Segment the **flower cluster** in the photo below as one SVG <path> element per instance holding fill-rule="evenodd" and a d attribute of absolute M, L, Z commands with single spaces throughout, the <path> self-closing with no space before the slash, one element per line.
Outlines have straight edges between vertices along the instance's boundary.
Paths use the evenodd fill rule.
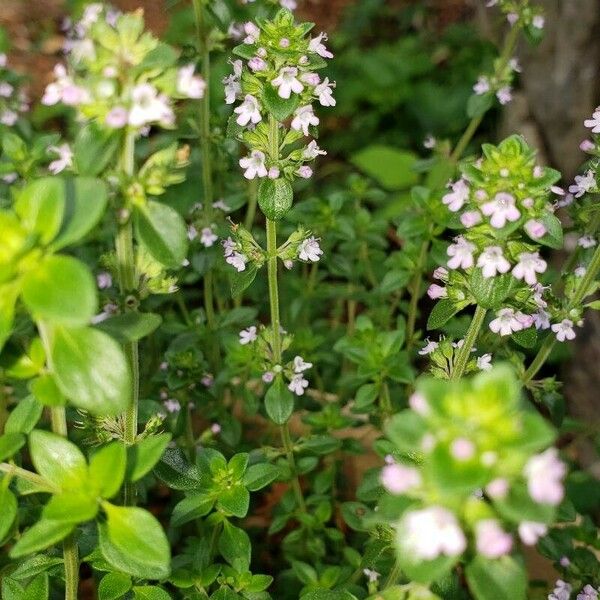
<path fill-rule="evenodd" d="M 242 59 L 233 61 L 233 73 L 224 79 L 226 103 L 233 104 L 239 100 L 232 118 L 238 132 L 238 137 L 249 147 L 249 152 L 239 163 L 247 179 L 262 178 L 279 179 L 310 178 L 313 172 L 309 163 L 325 153 L 314 139 L 298 148 L 297 143 L 304 137 L 309 137 L 320 122 L 312 105 L 316 101 L 324 107 L 334 106 L 336 102 L 333 96 L 334 82 L 315 73 L 326 65 L 325 60 L 334 56 L 325 45 L 327 37 L 324 33 L 307 39 L 311 26 L 295 25 L 292 13 L 282 8 L 272 22 L 245 23 L 243 43 L 234 50 Z M 281 151 L 294 145 L 285 156 L 280 156 L 278 143 L 275 154 L 272 147 L 272 134 L 269 130 L 269 115 L 278 122 L 276 135 L 282 140 Z M 289 125 L 282 125 L 289 120 Z"/>
<path fill-rule="evenodd" d="M 464 340 L 460 340 L 456 342 L 441 336 L 437 342 L 427 338 L 423 347 L 419 350 L 418 354 L 422 356 L 428 356 L 430 360 L 430 372 L 436 377 L 443 379 L 450 379 L 453 370 L 457 351 L 464 345 Z M 492 369 L 492 361 L 493 355 L 489 353 L 485 353 L 478 355 L 476 347 L 472 349 L 473 357 L 468 363 L 464 373 L 480 371 L 488 371 Z"/>
<path fill-rule="evenodd" d="M 174 51 L 144 30 L 143 11 L 122 14 L 99 3 L 86 5 L 81 19 L 70 27 L 65 48 L 69 65 L 57 64 L 54 70 L 55 80 L 47 86 L 42 99 L 44 105 L 63 104 L 74 107 L 87 119 L 93 119 L 111 130 L 129 127 L 142 131 L 151 126 L 173 127 L 175 123 L 173 100 L 187 98 L 202 98 L 206 82 L 194 73 L 194 65 L 177 66 L 177 56 Z"/>
<path fill-rule="evenodd" d="M 501 307 L 493 306 L 497 314 L 490 324 L 490 329 L 502 337 L 534 326 L 539 329 L 550 329 L 551 314 L 545 288 L 539 280 L 548 268 L 541 254 L 542 246 L 557 248 L 562 247 L 562 226 L 554 214 L 555 207 L 549 200 L 559 175 L 556 171 L 535 164 L 535 154 L 520 136 L 512 136 L 496 147 L 489 145 L 483 146 L 484 156 L 478 160 L 464 163 L 462 178 L 452 184 L 441 200 L 456 217 L 456 227 L 465 229 L 447 249 L 447 268 L 438 268 L 433 276 L 445 285 L 433 284 L 429 289 L 429 296 L 436 299 L 447 298 L 456 303 L 469 303 L 471 297 L 480 302 L 482 293 L 501 302 Z M 565 328 L 562 317 L 554 325 Z"/>
<path fill-rule="evenodd" d="M 288 390 L 299 396 L 303 396 L 309 383 L 303 374 L 313 367 L 312 363 L 305 361 L 301 356 L 296 355 L 293 360 L 284 365 L 278 364 L 274 364 L 271 357 L 269 339 L 270 331 L 263 327 L 253 325 L 239 332 L 239 343 L 242 345 L 256 344 L 256 350 L 262 361 L 262 381 L 267 384 L 271 384 L 278 375 L 282 374 L 288 381 Z"/>
<path fill-rule="evenodd" d="M 8 68 L 8 60 L 6 54 L 0 53 L 0 125 L 11 127 L 16 124 L 21 114 L 28 112 L 29 108 L 29 101 L 26 92 L 20 88 L 20 81 L 18 76 Z"/>
<path fill-rule="evenodd" d="M 473 87 L 473 92 L 484 100 L 489 100 L 495 95 L 500 104 L 505 105 L 511 102 L 513 97 L 512 84 L 515 74 L 522 72 L 517 58 L 513 58 L 506 64 L 499 58 L 494 74 L 490 76 L 486 75 L 481 75 Z"/>
<path fill-rule="evenodd" d="M 528 33 L 536 38 L 544 28 L 545 24 L 545 18 L 540 7 L 535 6 L 530 0 L 487 0 L 486 7 L 492 7 L 497 6 L 502 12 L 511 26 L 520 25 L 526 29 Z"/>
<path fill-rule="evenodd" d="M 387 428 L 388 436 L 398 453 L 388 457 L 381 473 L 381 482 L 390 495 L 410 498 L 410 503 L 391 504 L 384 500 L 380 507 L 386 516 L 394 516 L 394 510 L 385 507 L 405 507 L 396 524 L 399 559 L 405 572 L 417 580 L 437 579 L 465 553 L 496 559 L 511 553 L 519 538 L 524 545 L 533 545 L 546 533 L 564 496 L 563 479 L 567 471 L 555 448 L 548 448 L 555 435 L 538 413 L 525 411 L 520 405 L 519 391 L 514 374 L 508 367 L 501 366 L 475 376 L 472 381 L 446 382 L 436 379 L 420 380 L 409 402 L 411 408 L 394 417 Z M 425 577 L 422 570 L 423 562 L 432 568 Z"/>

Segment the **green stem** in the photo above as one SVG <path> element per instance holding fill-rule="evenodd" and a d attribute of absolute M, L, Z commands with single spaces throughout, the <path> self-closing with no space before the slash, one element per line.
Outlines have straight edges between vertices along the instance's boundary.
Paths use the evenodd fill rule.
<path fill-rule="evenodd" d="M 65 600 L 77 600 L 78 596 L 79 576 L 79 553 L 77 543 L 75 537 L 75 533 L 71 533 L 63 542 L 63 553 L 65 576 Z M 55 434 L 68 438 L 68 430 L 66 416 L 66 409 L 62 406 L 50 408 L 52 430 Z M 40 336 L 46 355 L 47 365 L 50 371 L 54 371 L 51 356 L 51 347 L 50 334 L 46 324 L 38 321 L 37 325 Z M 42 480 L 44 486 L 47 487 L 46 479 L 38 478 Z M 21 476 L 28 471 L 19 469 Z M 29 476 L 29 480 L 35 482 L 33 478 Z M 20 474 L 15 471 L 15 474 Z"/>
<path fill-rule="evenodd" d="M 451 374 L 451 379 L 455 380 L 460 378 L 464 373 L 470 358 L 471 352 L 477 339 L 479 333 L 484 322 L 487 311 L 478 305 L 477 306 L 472 321 L 465 337 L 463 345 L 459 348 L 456 354 Z"/>
<path fill-rule="evenodd" d="M 119 222 L 115 240 L 115 246 L 118 268 L 118 280 L 120 291 L 123 296 L 136 291 L 138 287 L 138 275 L 136 269 L 133 236 L 133 227 L 131 218 L 127 218 L 124 222 Z M 132 382 L 130 405 L 122 416 L 123 428 L 123 440 L 126 445 L 133 445 L 137 437 L 139 390 L 139 353 L 138 342 L 134 341 L 123 344 L 123 349 L 130 366 Z M 121 168 L 126 177 L 133 177 L 135 166 L 134 152 L 135 148 L 135 130 L 128 130 L 125 137 L 121 157 Z M 123 498 L 125 506 L 135 504 L 135 498 L 136 494 L 135 485 L 126 481 L 123 490 Z M 133 310 L 138 310 L 134 305 Z"/>
<path fill-rule="evenodd" d="M 600 269 L 600 246 L 597 246 L 590 263 L 588 266 L 585 274 L 578 285 L 572 298 L 567 306 L 567 312 L 578 306 L 588 294 L 591 287 L 595 282 L 597 276 Z M 553 334 L 549 334 L 540 348 L 536 356 L 523 376 L 523 382 L 526 384 L 532 380 L 546 361 L 551 353 L 556 342 L 556 338 Z"/>
<path fill-rule="evenodd" d="M 293 445 L 288 425 L 287 423 L 280 427 L 281 437 L 290 469 L 292 473 L 292 481 L 291 479 L 292 488 L 296 502 L 301 512 L 306 512 L 306 507 L 296 468 Z"/>
<path fill-rule="evenodd" d="M 429 238 L 421 246 L 415 273 L 410 288 L 410 300 L 407 318 L 407 328 L 406 339 L 407 349 L 410 350 L 413 346 L 418 306 L 418 302 L 420 298 L 422 277 L 422 273 L 425 269 L 429 244 Z"/>
<path fill-rule="evenodd" d="M 10 463 L 2 462 L 0 465 L 0 471 L 10 477 L 15 476 L 29 482 L 42 489 L 50 493 L 58 493 L 60 490 L 44 478 L 37 474 Z"/>
<path fill-rule="evenodd" d="M 390 394 L 389 387 L 386 381 L 382 382 L 379 396 L 380 408 L 382 415 L 384 419 L 392 415 L 393 411 Z"/>
<path fill-rule="evenodd" d="M 385 590 L 393 586 L 397 581 L 401 574 L 401 567 L 397 561 L 389 575 L 384 587 Z"/>
<path fill-rule="evenodd" d="M 256 212 L 258 191 L 258 179 L 251 179 L 248 185 L 248 203 L 245 218 L 244 225 L 246 229 L 250 231 L 254 222 Z"/>

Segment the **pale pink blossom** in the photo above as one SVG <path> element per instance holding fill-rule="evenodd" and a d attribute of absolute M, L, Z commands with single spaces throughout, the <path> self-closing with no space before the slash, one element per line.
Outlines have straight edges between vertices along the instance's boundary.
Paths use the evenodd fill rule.
<path fill-rule="evenodd" d="M 491 246 L 486 248 L 478 258 L 477 262 L 477 266 L 482 268 L 482 273 L 485 278 L 490 278 L 499 273 L 507 273 L 510 269 L 510 264 L 503 254 L 502 248 L 498 246 Z"/>
<path fill-rule="evenodd" d="M 412 488 L 417 487 L 421 484 L 421 476 L 417 469 L 400 464 L 394 463 L 384 466 L 381 473 L 381 481 L 385 489 L 390 493 L 398 495 L 404 494 Z"/>
<path fill-rule="evenodd" d="M 205 227 L 201 230 L 200 241 L 204 247 L 212 247 L 217 240 L 218 240 L 218 236 L 214 232 L 212 227 Z"/>
<path fill-rule="evenodd" d="M 438 342 L 437 342 L 427 339 L 426 341 L 426 345 L 420 350 L 419 350 L 418 354 L 423 356 L 426 355 L 430 354 L 437 349 L 439 345 Z"/>
<path fill-rule="evenodd" d="M 305 393 L 305 389 L 307 388 L 309 384 L 308 380 L 305 379 L 302 374 L 295 374 L 289 382 L 288 389 L 297 395 L 301 396 Z"/>
<path fill-rule="evenodd" d="M 485 216 L 491 217 L 490 224 L 496 228 L 503 228 L 507 222 L 514 222 L 518 220 L 520 216 L 520 212 L 515 205 L 515 198 L 510 194 L 503 192 L 499 192 L 491 201 L 487 202 L 481 206 L 481 210 Z"/>
<path fill-rule="evenodd" d="M 178 93 L 186 97 L 194 99 L 199 99 L 203 97 L 205 92 L 206 83 L 202 77 L 195 74 L 195 67 L 192 63 L 179 69 L 177 73 L 177 78 L 176 87 Z"/>
<path fill-rule="evenodd" d="M 533 239 L 537 240 L 544 236 L 547 232 L 546 228 L 543 223 L 532 219 L 525 223 L 524 228 L 527 234 Z"/>
<path fill-rule="evenodd" d="M 328 37 L 326 33 L 322 32 L 316 37 L 311 39 L 309 43 L 309 50 L 316 53 L 323 58 L 333 58 L 334 54 L 329 51 L 323 43 L 323 41 L 327 41 Z"/>
<path fill-rule="evenodd" d="M 469 439 L 462 437 L 453 440 L 450 446 L 450 452 L 456 460 L 463 461 L 471 459 L 474 455 L 475 451 L 475 447 L 473 443 Z"/>
<path fill-rule="evenodd" d="M 560 579 L 556 581 L 554 591 L 548 596 L 548 600 L 570 600 L 572 591 L 572 586 Z"/>
<path fill-rule="evenodd" d="M 501 308 L 496 314 L 496 319 L 492 320 L 489 325 L 490 330 L 502 336 L 506 336 L 523 329 L 523 325 L 512 308 Z"/>
<path fill-rule="evenodd" d="M 451 257 L 447 262 L 447 266 L 451 269 L 456 269 L 461 268 L 466 269 L 472 267 L 474 264 L 473 254 L 476 249 L 475 245 L 468 241 L 463 236 L 459 236 L 455 239 L 455 243 L 449 246 L 446 253 Z"/>
<path fill-rule="evenodd" d="M 241 126 L 247 126 L 249 123 L 256 124 L 262 120 L 262 117 L 260 113 L 258 100 L 253 95 L 247 94 L 244 99 L 243 103 L 233 110 L 238 116 L 236 120 L 237 124 Z"/>
<path fill-rule="evenodd" d="M 257 326 L 251 326 L 245 329 L 244 329 L 239 332 L 239 343 L 242 345 L 246 345 L 251 343 L 257 340 L 258 336 Z"/>
<path fill-rule="evenodd" d="M 300 94 L 304 90 L 304 86 L 298 78 L 298 69 L 295 67 L 285 67 L 280 70 L 278 75 L 271 83 L 273 87 L 278 88 L 278 95 L 282 98 L 289 99 L 292 93 Z"/>
<path fill-rule="evenodd" d="M 533 285 L 537 283 L 537 275 L 545 272 L 547 268 L 547 263 L 540 257 L 538 252 L 530 253 L 523 252 L 519 256 L 519 260 L 516 266 L 513 268 L 512 273 L 516 279 L 523 280 L 529 285 Z"/>
<path fill-rule="evenodd" d="M 511 102 L 513 98 L 511 86 L 505 86 L 496 91 L 496 96 L 501 105 L 505 105 Z"/>
<path fill-rule="evenodd" d="M 309 126 L 317 126 L 320 122 L 319 118 L 314 113 L 312 105 L 306 105 L 297 109 L 294 114 L 291 124 L 292 129 L 298 131 L 302 131 L 305 136 L 309 136 Z"/>
<path fill-rule="evenodd" d="M 568 319 L 564 319 L 559 323 L 553 324 L 551 327 L 552 331 L 556 334 L 556 339 L 561 342 L 567 340 L 571 341 L 571 340 L 575 339 L 576 335 L 574 328 L 574 324 L 572 320 Z"/>
<path fill-rule="evenodd" d="M 503 530 L 497 520 L 491 519 L 484 519 L 476 523 L 475 530 L 477 551 L 482 555 L 488 558 L 498 558 L 511 552 L 513 542 L 512 536 Z"/>
<path fill-rule="evenodd" d="M 490 498 L 495 499 L 501 499 L 505 498 L 508 493 L 509 489 L 509 484 L 507 480 L 503 478 L 498 478 L 493 480 L 486 486 L 485 491 Z"/>
<path fill-rule="evenodd" d="M 409 406 L 413 411 L 422 416 L 426 416 L 430 411 L 430 407 L 427 400 L 423 394 L 419 392 L 414 392 L 409 398 L 408 402 Z M 437 348 L 437 343 L 433 342 Z"/>
<path fill-rule="evenodd" d="M 595 176 L 593 170 L 588 170 L 586 174 L 575 177 L 575 183 L 569 187 L 569 192 L 573 193 L 575 198 L 579 198 L 594 189 L 596 186 Z"/>
<path fill-rule="evenodd" d="M 237 252 L 233 252 L 232 254 L 226 257 L 226 262 L 235 268 L 239 272 L 245 271 L 248 258 L 244 254 Z"/>
<path fill-rule="evenodd" d="M 492 360 L 492 354 L 487 353 L 477 358 L 476 363 L 478 368 L 483 371 L 488 371 L 492 369 L 491 358 Z"/>
<path fill-rule="evenodd" d="M 592 130 L 592 133 L 600 133 L 600 107 L 598 107 L 593 114 L 591 119 L 584 120 L 584 125 Z"/>
<path fill-rule="evenodd" d="M 460 210 L 468 199 L 470 190 L 468 184 L 463 178 L 450 184 L 451 192 L 449 192 L 443 196 L 442 201 L 445 205 L 447 205 L 450 211 L 455 212 Z"/>
<path fill-rule="evenodd" d="M 321 105 L 327 107 L 331 107 L 336 105 L 336 101 L 333 95 L 333 89 L 336 85 L 335 82 L 330 82 L 328 78 L 325 78 L 323 82 L 318 84 L 314 89 L 314 93 L 318 98 Z"/>
<path fill-rule="evenodd" d="M 476 210 L 471 211 L 467 211 L 460 215 L 460 221 L 465 228 L 470 228 L 478 224 L 482 221 L 482 217 L 480 212 Z"/>
<path fill-rule="evenodd" d="M 268 173 L 265 163 L 266 157 L 264 153 L 258 150 L 252 150 L 250 155 L 239 160 L 239 164 L 241 168 L 245 169 L 244 176 L 245 178 L 250 180 L 259 177 L 259 178 L 266 177 Z"/>
<path fill-rule="evenodd" d="M 318 239 L 312 236 L 307 238 L 300 243 L 298 247 L 298 258 L 303 261 L 310 262 L 317 262 L 323 254 L 323 251 L 320 247 Z"/>
<path fill-rule="evenodd" d="M 489 79 L 485 76 L 480 76 L 477 81 L 473 87 L 473 91 L 474 91 L 476 95 L 483 95 L 487 93 L 491 90 Z"/>
<path fill-rule="evenodd" d="M 431 284 L 427 291 L 427 295 L 432 299 L 436 299 L 443 298 L 447 297 L 447 288 L 443 287 L 436 284 Z"/>
<path fill-rule="evenodd" d="M 559 460 L 557 448 L 550 448 L 542 453 L 531 457 L 525 466 L 524 470 L 524 474 L 527 479 L 527 483 L 529 494 L 534 501 L 555 506 L 561 503 L 564 496 L 564 489 L 562 481 L 566 473 L 566 468 L 563 462 Z"/>
<path fill-rule="evenodd" d="M 519 524 L 518 531 L 520 538 L 524 544 L 532 546 L 536 544 L 541 537 L 545 536 L 548 530 L 547 526 L 543 523 L 528 521 L 524 521 Z"/>
<path fill-rule="evenodd" d="M 295 373 L 301 373 L 312 368 L 313 364 L 309 362 L 304 361 L 304 360 L 301 356 L 297 355 L 293 361 L 293 368 Z"/>

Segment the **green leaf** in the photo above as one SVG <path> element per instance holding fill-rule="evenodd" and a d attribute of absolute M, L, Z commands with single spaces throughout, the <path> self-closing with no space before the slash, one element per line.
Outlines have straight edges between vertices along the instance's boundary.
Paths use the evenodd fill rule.
<path fill-rule="evenodd" d="M 58 387 L 55 377 L 52 374 L 46 373 L 32 380 L 29 385 L 31 391 L 37 402 L 41 406 L 48 406 L 52 407 L 63 406 L 66 404 L 66 399 Z"/>
<path fill-rule="evenodd" d="M 63 218 L 65 207 L 64 182 L 61 178 L 53 177 L 47 177 L 31 181 L 15 193 L 15 200 L 14 209 L 21 219 L 23 226 L 30 232 L 38 235 L 42 245 L 47 245 L 52 241 L 59 231 Z"/>
<path fill-rule="evenodd" d="M 284 121 L 295 111 L 299 103 L 299 96 L 293 93 L 289 99 L 285 99 L 280 97 L 277 90 L 271 85 L 266 84 L 264 88 L 263 99 L 264 105 L 268 112 L 270 112 L 278 122 Z"/>
<path fill-rule="evenodd" d="M 5 433 L 16 433 L 29 434 L 33 429 L 39 420 L 42 414 L 43 406 L 37 401 L 35 397 L 30 395 L 22 399 L 12 411 L 7 420 L 4 428 Z"/>
<path fill-rule="evenodd" d="M 171 596 L 163 589 L 159 587 L 155 586 L 136 586 L 133 588 L 135 600 L 171 600 Z"/>
<path fill-rule="evenodd" d="M 93 121 L 83 126 L 78 132 L 73 145 L 74 163 L 76 169 L 79 175 L 95 177 L 103 172 L 112 160 L 120 145 L 120 136 L 114 134 L 114 132 L 100 126 Z M 88 200 L 88 204 L 91 208 L 95 202 L 95 198 L 92 194 Z"/>
<path fill-rule="evenodd" d="M 372 145 L 353 155 L 350 160 L 359 169 L 374 179 L 386 189 L 394 191 L 406 189 L 418 183 L 418 176 L 414 169 L 418 157 L 411 152 L 403 151 L 389 146 L 379 145 Z"/>
<path fill-rule="evenodd" d="M 217 506 L 225 512 L 237 517 L 242 518 L 246 516 L 249 506 L 250 495 L 248 491 L 242 484 L 238 485 L 235 485 L 223 490 L 221 490 L 217 499 Z"/>
<path fill-rule="evenodd" d="M 140 479 L 149 472 L 158 463 L 171 439 L 171 434 L 166 433 L 148 436 L 127 449 L 127 480 L 134 482 Z"/>
<path fill-rule="evenodd" d="M 154 473 L 170 487 L 176 490 L 191 490 L 199 487 L 203 481 L 201 475 L 200 469 L 189 462 L 182 451 L 178 448 L 167 448 L 154 469 Z"/>
<path fill-rule="evenodd" d="M 125 475 L 126 461 L 126 452 L 125 447 L 121 442 L 115 441 L 105 446 L 95 453 L 90 460 L 89 466 L 90 481 L 98 486 L 100 497 L 108 499 L 116 495 L 120 488 Z"/>
<path fill-rule="evenodd" d="M 563 229 L 561 221 L 553 214 L 549 213 L 549 211 L 545 211 L 544 216 L 540 219 L 546 228 L 547 232 L 543 237 L 535 241 L 548 247 L 555 249 L 562 249 L 564 244 L 563 235 Z"/>
<path fill-rule="evenodd" d="M 167 205 L 154 201 L 149 201 L 146 205 L 137 209 L 135 213 L 135 227 L 138 240 L 159 263 L 171 268 L 180 268 L 186 257 L 188 245 L 186 225 L 179 213 Z"/>
<path fill-rule="evenodd" d="M 130 577 L 122 573 L 113 572 L 105 575 L 100 582 L 98 589 L 98 600 L 117 600 L 123 597 L 132 587 L 132 582 Z"/>
<path fill-rule="evenodd" d="M 283 218 L 291 208 L 293 203 L 293 192 L 292 187 L 289 181 L 283 178 L 273 179 L 267 178 L 263 178 L 258 189 L 258 203 L 263 213 L 271 220 L 277 221 Z"/>
<path fill-rule="evenodd" d="M 50 432 L 39 430 L 33 430 L 29 437 L 29 443 L 31 458 L 37 472 L 46 479 L 62 489 L 76 489 L 87 482 L 87 464 L 84 456 L 77 446 L 64 437 Z"/>
<path fill-rule="evenodd" d="M 105 501 L 103 507 L 107 515 L 107 522 L 99 525 L 99 542 L 100 548 L 106 560 L 115 568 L 136 577 L 153 580 L 167 578 L 170 572 L 170 547 L 165 534 L 159 522 L 148 511 L 134 507 L 117 507 Z"/>
<path fill-rule="evenodd" d="M 476 600 L 525 600 L 527 595 L 527 576 L 522 566 L 509 556 L 504 556 L 495 560 L 488 559 L 478 555 L 466 568 L 466 574 L 469 587 Z"/>
<path fill-rule="evenodd" d="M 452 300 L 446 299 L 442 299 L 434 306 L 428 318 L 427 325 L 427 329 L 432 330 L 441 328 L 456 314 L 461 310 Z"/>
<path fill-rule="evenodd" d="M 0 507 L 3 507 L 0 511 L 0 543 L 2 542 L 10 530 L 15 520 L 17 513 L 17 500 L 13 493 L 7 488 L 2 487 L 0 490 Z"/>
<path fill-rule="evenodd" d="M 278 375 L 275 380 L 265 394 L 265 408 L 268 415 L 271 420 L 278 425 L 286 424 L 293 413 L 294 407 L 294 398 L 292 393 L 286 386 L 282 376 Z"/>
<path fill-rule="evenodd" d="M 515 280 L 510 274 L 500 275 L 495 277 L 485 278 L 480 268 L 474 268 L 471 273 L 470 282 L 470 289 L 478 304 L 483 308 L 487 310 L 498 310 L 502 305 L 504 300 L 511 294 Z"/>
<path fill-rule="evenodd" d="M 30 582 L 25 589 L 25 592 L 21 600 L 47 600 L 49 597 L 49 581 L 47 573 L 41 573 Z"/>
<path fill-rule="evenodd" d="M 20 293 L 20 281 L 14 283 L 0 286 L 0 350 L 1 352 L 6 341 L 11 335 L 13 326 L 16 301 Z"/>
<path fill-rule="evenodd" d="M 74 527 L 72 523 L 57 521 L 53 521 L 42 519 L 22 534 L 18 541 L 9 552 L 10 558 L 18 558 L 22 556 L 43 550 L 58 543 L 71 533 Z"/>
<path fill-rule="evenodd" d="M 13 433 L 7 433 L 1 436 L 0 437 L 0 462 L 15 455 L 24 445 L 26 440 L 24 435 L 20 433 L 15 432 Z"/>
<path fill-rule="evenodd" d="M 58 386 L 64 395 L 77 407 L 99 416 L 114 415 L 124 412 L 130 402 L 131 377 L 129 366 L 120 346 L 107 334 L 91 328 L 68 329 L 60 327 L 55 329 L 51 342 L 51 353 L 54 372 Z"/>
<path fill-rule="evenodd" d="M 44 520 L 63 522 L 72 524 L 83 523 L 94 519 L 98 511 L 98 504 L 96 499 L 87 495 L 70 490 L 69 492 L 53 495 L 48 503 L 44 508 L 42 515 Z"/>
<path fill-rule="evenodd" d="M 24 588 L 16 581 L 10 577 L 6 576 L 2 578 L 2 594 L 1 596 L 3 600 L 23 600 L 25 592 Z"/>
<path fill-rule="evenodd" d="M 74 326 L 87 324 L 97 311 L 97 298 L 96 287 L 93 277 L 85 265 L 75 258 L 64 256 L 50 256 L 41 262 L 37 268 L 27 273 L 23 280 L 22 297 L 27 307 L 35 319 L 44 320 L 60 324 Z"/>
<path fill-rule="evenodd" d="M 162 322 L 162 317 L 155 313 L 128 312 L 111 317 L 97 324 L 96 328 L 101 330 L 110 335 L 121 344 L 138 341 L 151 334 L 159 327 Z"/>
<path fill-rule="evenodd" d="M 191 494 L 176 504 L 171 515 L 171 526 L 178 527 L 190 521 L 207 515 L 211 510 L 214 505 L 215 501 L 211 496 L 204 493 L 196 493 L 192 492 Z"/>
<path fill-rule="evenodd" d="M 90 177 L 78 177 L 65 180 L 65 212 L 60 231 L 50 246 L 51 249 L 55 251 L 74 244 L 82 240 L 98 223 L 105 212 L 108 201 L 108 190 L 104 181 Z"/>
<path fill-rule="evenodd" d="M 356 393 L 355 398 L 354 409 L 359 410 L 365 409 L 373 404 L 377 398 L 379 393 L 379 386 L 372 384 L 365 384 L 358 389 Z"/>
<path fill-rule="evenodd" d="M 277 466 L 267 463 L 260 463 L 249 466 L 243 478 L 243 483 L 249 491 L 257 491 L 267 486 L 279 476 L 280 471 Z"/>
<path fill-rule="evenodd" d="M 19 564 L 15 571 L 11 573 L 11 577 L 18 580 L 21 579 L 30 579 L 41 573 L 50 569 L 50 568 L 63 563 L 62 558 L 53 557 L 43 554 L 37 555 L 23 561 L 19 561 Z"/>
<path fill-rule="evenodd" d="M 537 342 L 537 330 L 532 327 L 515 332 L 511 335 L 511 339 L 516 343 L 522 347 L 529 349 L 534 348 Z"/>
<path fill-rule="evenodd" d="M 253 282 L 258 272 L 258 265 L 254 264 L 247 265 L 246 269 L 240 273 L 232 273 L 229 275 L 230 283 L 231 295 L 235 298 L 241 295 Z"/>
<path fill-rule="evenodd" d="M 234 526 L 225 520 L 223 530 L 219 538 L 218 547 L 221 554 L 234 569 L 241 573 L 248 571 L 250 566 L 251 554 L 251 543 L 248 534 L 243 530 Z"/>
<path fill-rule="evenodd" d="M 480 95 L 474 94 L 470 96 L 467 105 L 467 116 L 471 119 L 482 116 L 493 106 L 494 100 L 494 96 L 491 92 Z"/>

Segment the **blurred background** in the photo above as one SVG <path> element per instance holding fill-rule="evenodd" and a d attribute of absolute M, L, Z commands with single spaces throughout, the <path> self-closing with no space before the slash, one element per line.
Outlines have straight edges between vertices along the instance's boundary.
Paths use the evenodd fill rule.
<path fill-rule="evenodd" d="M 332 64 L 330 77 L 337 81 L 337 106 L 324 120 L 325 131 L 322 146 L 329 149 L 329 161 L 320 174 L 346 168 L 353 154 L 373 141 L 423 154 L 423 140 L 428 136 L 456 139 L 468 123 L 465 106 L 478 75 L 489 70 L 505 26 L 498 13 L 485 7 L 485 0 L 298 0 L 299 16 L 316 22 L 319 30 L 328 31 L 336 57 Z M 539 151 L 542 161 L 563 171 L 566 186 L 585 160 L 578 146 L 585 136 L 583 122 L 600 102 L 600 0 L 540 0 L 546 11 L 546 37 L 536 49 L 523 44 L 517 52 L 523 69 L 511 104 L 486 116 L 479 138 L 492 141 L 514 132 L 521 133 Z M 82 4 L 81 0 L 0 0 L 0 51 L 7 51 L 11 65 L 28 79 L 32 101 L 38 102 L 45 85 L 52 79 L 52 66 L 61 59 L 64 39 L 60 29 L 67 15 Z M 570 360 L 561 363 L 570 413 L 593 425 L 598 424 L 600 411 L 600 312 L 589 313 L 583 333 L 578 337 Z M 124 11 L 143 7 L 148 27 L 181 47 L 191 43 L 194 28 L 189 3 L 184 0 L 114 0 L 113 4 Z M 600 469 L 595 448 L 581 448 L 587 467 L 600 479 Z M 32 118 L 44 127 L 53 117 L 37 108 Z M 224 74 L 228 69 L 226 47 L 219 58 Z"/>

